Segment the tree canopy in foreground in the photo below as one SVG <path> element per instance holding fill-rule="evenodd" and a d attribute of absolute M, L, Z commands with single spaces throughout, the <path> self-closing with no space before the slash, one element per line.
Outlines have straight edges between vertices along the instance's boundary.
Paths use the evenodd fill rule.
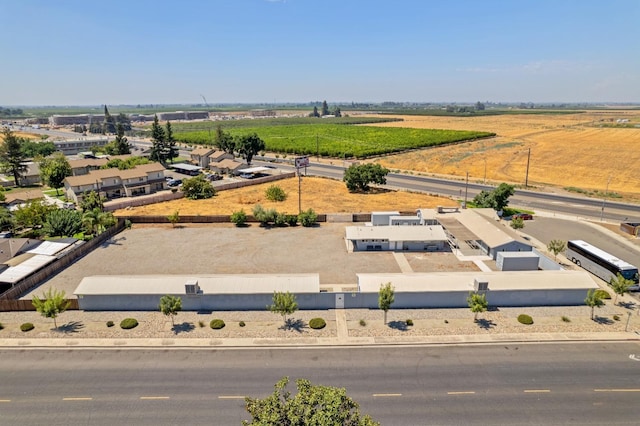
<path fill-rule="evenodd" d="M 295 381 L 299 393 L 293 396 L 285 389 L 290 380 L 286 376 L 276 383 L 274 393 L 263 399 L 245 397 L 246 409 L 252 417 L 252 421 L 243 421 L 243 426 L 255 426 L 280 425 L 295 426 L 312 425 L 335 426 L 374 426 L 379 424 L 366 415 L 361 415 L 359 411 L 359 405 L 346 395 L 346 389 L 319 385 L 313 385 L 308 379 L 299 379 Z"/>

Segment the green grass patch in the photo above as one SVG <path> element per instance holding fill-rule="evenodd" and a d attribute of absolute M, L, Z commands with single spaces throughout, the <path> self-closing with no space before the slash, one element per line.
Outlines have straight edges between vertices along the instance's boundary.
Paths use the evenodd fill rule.
<path fill-rule="evenodd" d="M 493 136 L 494 133 L 484 132 L 429 129 L 388 128 L 365 126 L 349 126 L 334 124 L 328 124 L 323 120 L 322 124 L 306 125 L 290 125 L 237 128 L 227 129 L 233 136 L 256 132 L 265 142 L 266 150 L 285 154 L 308 155 L 318 154 L 322 156 L 345 158 L 361 158 L 426 147 L 442 145 Z M 205 145 L 210 143 L 211 137 L 207 130 L 185 133 L 175 132 L 176 139 L 191 144 Z"/>

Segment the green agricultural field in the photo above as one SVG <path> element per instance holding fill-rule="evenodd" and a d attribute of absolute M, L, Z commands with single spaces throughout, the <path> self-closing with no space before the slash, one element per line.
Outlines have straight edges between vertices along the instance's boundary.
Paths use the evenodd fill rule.
<path fill-rule="evenodd" d="M 248 134 L 255 132 L 264 140 L 268 151 L 301 155 L 319 155 L 328 157 L 349 158 L 362 158 L 419 148 L 428 147 L 493 136 L 494 133 L 471 131 L 396 128 L 327 124 L 323 120 L 322 124 L 306 125 L 290 125 L 255 127 L 223 128 L 234 136 Z M 177 140 L 191 144 L 207 145 L 211 143 L 211 138 L 215 133 L 211 131 L 177 132 L 175 136 Z"/>
<path fill-rule="evenodd" d="M 213 132 L 219 124 L 226 131 L 233 129 L 267 127 L 291 125 L 310 125 L 331 124 L 342 125 L 371 124 L 398 121 L 404 121 L 400 118 L 368 117 L 338 117 L 330 118 L 296 117 L 275 117 L 273 118 L 246 119 L 217 121 L 176 122 L 171 124 L 175 132 L 208 131 Z"/>

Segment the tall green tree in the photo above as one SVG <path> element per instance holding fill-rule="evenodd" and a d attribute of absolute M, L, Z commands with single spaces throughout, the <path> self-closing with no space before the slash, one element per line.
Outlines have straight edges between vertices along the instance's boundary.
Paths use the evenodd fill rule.
<path fill-rule="evenodd" d="M 52 154 L 56 151 L 56 145 L 52 142 L 40 141 L 36 141 L 24 138 L 19 138 L 21 143 L 21 149 L 23 153 L 26 158 L 46 157 Z"/>
<path fill-rule="evenodd" d="M 116 124 L 120 124 L 122 125 L 124 130 L 127 131 L 131 131 L 132 129 L 131 125 L 131 121 L 128 116 L 123 113 L 119 113 L 115 118 Z"/>
<path fill-rule="evenodd" d="M 163 128 L 159 123 L 158 117 L 156 113 L 153 120 L 151 131 L 152 145 L 150 155 L 150 159 L 164 164 L 166 159 L 165 154 L 166 150 L 165 145 L 165 132 Z"/>
<path fill-rule="evenodd" d="M 314 106 L 313 109 L 312 113 L 310 113 L 309 117 L 320 117 L 317 106 Z"/>
<path fill-rule="evenodd" d="M 82 222 L 85 227 L 87 231 L 95 235 L 98 235 L 108 228 L 116 223 L 116 219 L 111 212 L 105 212 L 101 210 L 97 207 L 91 210 L 87 210 L 82 213 Z"/>
<path fill-rule="evenodd" d="M 614 277 L 612 277 L 609 284 L 616 295 L 614 299 L 614 305 L 616 304 L 618 295 L 622 296 L 629 291 L 630 287 L 635 284 L 633 280 L 627 279 L 619 273 Z"/>
<path fill-rule="evenodd" d="M 95 209 L 99 209 L 100 211 L 104 211 L 104 201 L 106 200 L 95 191 L 93 190 L 88 193 L 84 195 L 80 204 L 80 207 L 83 212 L 91 211 Z"/>
<path fill-rule="evenodd" d="M 57 196 L 59 193 L 59 188 L 63 187 L 65 178 L 72 175 L 72 168 L 63 153 L 57 153 L 51 158 L 44 158 L 39 163 L 40 173 L 42 181 L 47 185 L 55 189 Z"/>
<path fill-rule="evenodd" d="M 272 305 L 267 306 L 267 309 L 272 312 L 282 315 L 285 324 L 287 324 L 287 315 L 290 315 L 297 311 L 298 307 L 295 295 L 289 292 L 274 292 L 272 300 Z"/>
<path fill-rule="evenodd" d="M 178 312 L 182 310 L 182 305 L 181 298 L 176 296 L 166 295 L 161 297 L 159 305 L 159 310 L 165 315 L 170 317 L 173 325 L 175 325 L 174 318 Z"/>
<path fill-rule="evenodd" d="M 125 130 L 123 124 L 119 123 L 116 126 L 116 136 L 114 144 L 115 155 L 123 155 L 131 153 L 131 146 L 128 141 L 127 137 L 125 135 Z"/>
<path fill-rule="evenodd" d="M 488 309 L 488 302 L 484 293 L 477 293 L 473 292 L 468 295 L 467 302 L 469 307 L 472 313 L 474 313 L 474 322 L 477 322 L 478 318 L 478 314 L 484 312 Z"/>
<path fill-rule="evenodd" d="M 381 284 L 379 291 L 378 298 L 378 304 L 380 309 L 384 311 L 384 324 L 387 325 L 387 313 L 391 306 L 395 300 L 395 291 L 390 281 L 385 284 Z"/>
<path fill-rule="evenodd" d="M 243 426 L 265 426 L 269 425 L 288 426 L 305 426 L 309 425 L 326 426 L 380 426 L 367 415 L 360 414 L 359 404 L 346 395 L 346 389 L 319 385 L 314 385 L 307 379 L 296 379 L 297 393 L 294 397 L 286 388 L 289 381 L 289 377 L 285 377 L 276 383 L 274 392 L 264 399 L 245 397 L 246 408 L 251 417 L 251 421 L 242 421 Z"/>
<path fill-rule="evenodd" d="M 594 308 L 599 308 L 603 306 L 604 302 L 602 298 L 601 292 L 597 291 L 597 289 L 591 289 L 587 291 L 587 296 L 585 299 L 585 304 L 591 308 L 591 319 L 594 320 Z"/>
<path fill-rule="evenodd" d="M 63 313 L 70 307 L 70 301 L 66 300 L 64 291 L 59 292 L 51 288 L 40 298 L 35 295 L 32 300 L 32 304 L 40 314 L 44 317 L 53 319 L 55 328 L 57 328 L 56 318 L 62 313 Z"/>
<path fill-rule="evenodd" d="M 173 163 L 173 159 L 179 157 L 179 150 L 177 146 L 175 138 L 174 138 L 171 124 L 168 120 L 165 127 L 165 151 L 164 155 L 166 159 Z"/>
<path fill-rule="evenodd" d="M 15 218 L 7 208 L 3 206 L 0 206 L 0 231 L 9 231 L 13 232 L 15 230 L 16 224 Z"/>
<path fill-rule="evenodd" d="M 35 230 L 42 228 L 46 222 L 48 214 L 52 211 L 57 209 L 56 206 L 45 203 L 41 200 L 30 200 L 29 202 L 15 210 L 14 215 L 17 228 L 31 228 Z"/>
<path fill-rule="evenodd" d="M 492 208 L 497 211 L 503 210 L 508 204 L 509 199 L 514 193 L 515 187 L 506 183 L 501 183 L 498 187 L 491 191 L 482 190 L 474 199 L 473 202 L 477 207 L 488 208 Z"/>
<path fill-rule="evenodd" d="M 215 190 L 211 183 L 204 177 L 205 176 L 201 174 L 191 178 L 183 180 L 182 190 L 186 198 L 194 200 L 201 199 L 207 199 L 213 197 L 215 194 Z"/>
<path fill-rule="evenodd" d="M 321 116 L 325 116 L 330 114 L 327 102 L 324 100 L 322 104 Z"/>
<path fill-rule="evenodd" d="M 107 105 L 105 105 L 104 108 L 104 116 L 103 129 L 103 133 L 108 134 L 112 134 L 116 132 L 116 128 L 115 121 L 114 117 L 110 114 L 108 110 Z"/>
<path fill-rule="evenodd" d="M 26 157 L 22 150 L 22 138 L 17 137 L 10 129 L 5 127 L 2 131 L 2 143 L 0 146 L 0 167 L 5 173 L 9 173 L 14 177 L 15 185 L 20 186 L 22 177 L 23 177 L 27 170 Z"/>
<path fill-rule="evenodd" d="M 223 151 L 228 153 L 233 154 L 236 148 L 235 141 L 233 137 L 230 133 L 226 132 L 222 129 L 222 127 L 219 123 L 216 128 L 216 133 L 214 141 L 214 146 Z"/>
<path fill-rule="evenodd" d="M 566 243 L 564 241 L 560 240 L 552 240 L 547 244 L 547 249 L 554 254 L 554 260 L 557 260 L 557 254 L 561 253 L 561 252 L 565 251 L 566 247 Z"/>
<path fill-rule="evenodd" d="M 349 191 L 369 191 L 371 182 L 372 183 L 383 185 L 386 184 L 386 176 L 390 171 L 378 164 L 366 163 L 368 164 L 356 165 L 352 165 L 345 170 L 343 179 Z"/>
<path fill-rule="evenodd" d="M 255 132 L 251 134 L 242 136 L 237 140 L 236 147 L 237 150 L 247 162 L 248 165 L 250 165 L 252 159 L 256 154 L 265 149 L 265 144 L 263 140 L 259 138 Z"/>

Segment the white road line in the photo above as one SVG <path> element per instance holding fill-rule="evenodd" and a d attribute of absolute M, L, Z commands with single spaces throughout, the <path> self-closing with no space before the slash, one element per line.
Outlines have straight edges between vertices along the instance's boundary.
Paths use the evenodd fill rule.
<path fill-rule="evenodd" d="M 475 394 L 475 391 L 453 391 L 451 392 L 447 392 L 448 395 L 458 395 L 471 394 Z"/>
<path fill-rule="evenodd" d="M 524 393 L 550 393 L 551 391 L 547 389 L 532 389 L 528 390 L 524 390 Z"/>
<path fill-rule="evenodd" d="M 63 401 L 88 401 L 94 399 L 91 397 L 63 397 Z"/>
<path fill-rule="evenodd" d="M 245 399 L 245 396 L 237 395 L 222 395 L 218 396 L 218 399 Z"/>
<path fill-rule="evenodd" d="M 7 403 L 12 401 L 8 399 L 0 399 L 0 403 Z"/>
<path fill-rule="evenodd" d="M 142 400 L 166 400 L 170 399 L 170 397 L 166 396 L 143 396 L 139 398 Z"/>
<path fill-rule="evenodd" d="M 617 389 L 613 388 L 615 389 L 594 389 L 594 392 L 640 392 L 640 389 L 632 389 L 634 388 L 628 389 Z"/>
<path fill-rule="evenodd" d="M 383 394 L 372 394 L 373 397 L 399 397 L 403 395 L 400 393 L 385 393 Z"/>

